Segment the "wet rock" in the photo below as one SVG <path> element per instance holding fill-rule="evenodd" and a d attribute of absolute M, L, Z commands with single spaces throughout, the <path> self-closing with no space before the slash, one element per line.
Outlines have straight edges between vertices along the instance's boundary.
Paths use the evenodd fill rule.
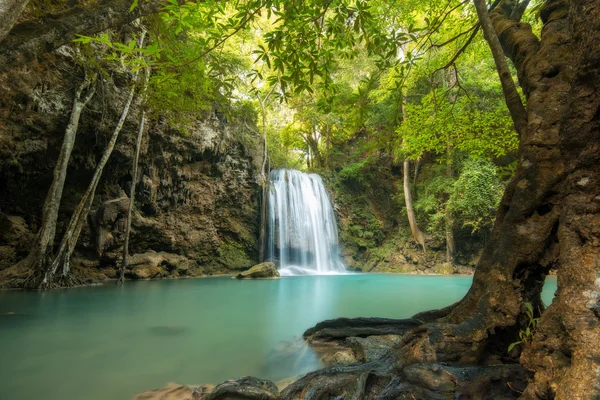
<path fill-rule="evenodd" d="M 275 264 L 268 262 L 263 262 L 265 263 L 258 264 L 254 266 L 248 270 L 240 273 L 234 277 L 237 279 L 254 279 L 259 278 L 263 279 L 270 278 L 278 278 L 280 277 L 279 273 L 276 268 Z"/>
<path fill-rule="evenodd" d="M 453 274 L 454 270 L 453 264 L 449 263 L 442 263 L 440 264 L 435 264 L 433 268 L 434 273 L 437 274 L 445 275 L 449 275 Z"/>
<path fill-rule="evenodd" d="M 184 256 L 163 252 L 149 251 L 145 253 L 132 255 L 128 260 L 128 270 L 125 272 L 127 277 L 133 279 L 144 279 L 165 277 L 174 275 L 178 277 L 188 275 L 189 271 L 196 265 L 194 261 L 188 259 Z"/>
<path fill-rule="evenodd" d="M 167 275 L 165 271 L 159 267 L 155 266 L 141 265 L 133 267 L 127 276 L 134 279 L 152 279 L 164 277 Z"/>
<path fill-rule="evenodd" d="M 346 350 L 342 350 L 344 351 L 339 351 L 335 353 L 327 363 L 327 365 L 347 365 L 357 363 L 358 361 L 353 352 Z"/>
<path fill-rule="evenodd" d="M 365 337 L 377 335 L 402 335 L 421 324 L 421 321 L 412 318 L 399 320 L 383 318 L 338 318 L 340 319 L 327 320 L 319 323 L 305 332 L 303 336 L 308 342 L 319 341 L 323 342 L 333 340 L 344 339 L 350 337 Z"/>
<path fill-rule="evenodd" d="M 383 335 L 381 336 L 370 336 L 366 338 L 354 337 L 349 337 L 347 341 L 354 354 L 356 359 L 360 361 L 374 361 L 379 359 L 389 352 L 389 351 L 395 344 L 399 343 L 402 336 L 396 335 Z"/>
<path fill-rule="evenodd" d="M 182 400 L 201 399 L 203 398 L 214 389 L 214 385 L 206 385 L 196 386 L 180 385 L 176 383 L 170 383 L 163 388 L 146 391 L 133 397 L 133 400 Z"/>
<path fill-rule="evenodd" d="M 243 377 L 236 380 L 232 380 L 224 382 L 216 386 L 212 392 L 202 398 L 206 400 L 277 400 L 281 399 L 279 390 L 275 384 L 270 381 L 260 379 L 253 377 Z"/>

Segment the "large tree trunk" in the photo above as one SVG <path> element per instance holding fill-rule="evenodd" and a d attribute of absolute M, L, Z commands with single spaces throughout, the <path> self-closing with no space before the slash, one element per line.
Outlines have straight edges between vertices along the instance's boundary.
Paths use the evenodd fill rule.
<path fill-rule="evenodd" d="M 503 1 L 492 14 L 492 21 L 505 51 L 514 62 L 527 98 L 527 123 L 521 134 L 520 161 L 515 175 L 502 200 L 490 244 L 486 247 L 478 265 L 471 289 L 447 316 L 428 326 L 428 334 L 416 337 L 411 347 L 422 354 L 425 345 L 437 361 L 481 359 L 486 343 L 499 342 L 501 351 L 511 341 L 516 341 L 516 333 L 525 321 L 522 304 L 530 301 L 536 310 L 543 310 L 540 295 L 545 276 L 553 266 L 558 268 L 558 289 L 554 302 L 541 316 L 540 326 L 531 345 L 526 346 L 520 361 L 536 375 L 524 395 L 528 398 L 544 398 L 549 397 L 589 399 L 600 392 L 600 302 L 600 230 L 600 33 L 600 3 L 590 0 L 548 0 L 541 12 L 544 27 L 539 47 L 533 45 L 535 38 L 526 24 L 510 19 L 515 1 Z"/>
<path fill-rule="evenodd" d="M 15 271 L 16 275 L 21 275 L 20 271 L 33 271 L 45 269 L 53 250 L 58 216 L 63 190 L 67 174 L 67 169 L 76 138 L 80 117 L 85 107 L 95 93 L 95 87 L 96 75 L 90 76 L 86 74 L 84 80 L 76 90 L 69 121 L 65 131 L 61 148 L 53 174 L 53 179 L 45 200 L 42 211 L 42 225 L 38 232 L 27 257 L 11 269 Z"/>
<path fill-rule="evenodd" d="M 0 0 L 0 42 L 4 39 L 17 21 L 27 5 L 30 0 Z"/>
<path fill-rule="evenodd" d="M 58 14 L 49 14 L 33 21 L 27 21 L 16 25 L 4 39 L 0 41 L 0 73 L 4 72 L 33 60 L 42 55 L 52 51 L 63 45 L 68 44 L 79 35 L 85 35 L 89 36 L 109 29 L 122 26 L 146 15 L 157 13 L 167 2 L 163 0 L 149 0 L 140 1 L 136 8 L 129 12 L 133 0 L 110 0 L 76 6 Z M 180 5 L 185 1 L 179 0 Z"/>

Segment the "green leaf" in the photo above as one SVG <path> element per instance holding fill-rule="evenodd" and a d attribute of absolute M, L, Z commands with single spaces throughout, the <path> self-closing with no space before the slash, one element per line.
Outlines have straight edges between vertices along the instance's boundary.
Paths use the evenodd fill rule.
<path fill-rule="evenodd" d="M 134 0 L 129 9 L 129 12 L 132 12 L 138 5 L 139 0 Z"/>
<path fill-rule="evenodd" d="M 524 305 L 528 311 L 532 314 L 533 314 L 533 307 L 531 303 L 529 302 L 525 302 Z"/>
<path fill-rule="evenodd" d="M 518 342 L 511 343 L 509 346 L 507 351 L 510 353 L 513 348 L 518 345 L 524 342 L 520 341 L 516 341 Z"/>

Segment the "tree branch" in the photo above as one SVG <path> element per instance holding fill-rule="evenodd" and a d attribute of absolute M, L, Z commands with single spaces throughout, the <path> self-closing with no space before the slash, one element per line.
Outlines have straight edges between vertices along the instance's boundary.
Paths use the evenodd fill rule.
<path fill-rule="evenodd" d="M 477 35 L 479 31 L 479 24 L 476 24 L 474 29 L 469 37 L 461 47 L 454 55 L 448 63 L 442 67 L 434 71 L 434 73 L 435 73 L 441 70 L 444 70 L 455 64 L 456 61 L 460 56 L 468 47 Z"/>
<path fill-rule="evenodd" d="M 530 63 L 533 57 L 537 52 L 540 46 L 539 40 L 533 33 L 529 24 L 513 19 L 513 14 L 516 18 L 520 14 L 519 7 L 526 7 L 528 1 L 517 4 L 516 0 L 502 0 L 498 7 L 491 12 L 489 16 L 496 34 L 503 48 L 504 54 L 511 59 L 517 71 L 520 85 L 526 95 L 528 95 L 532 84 L 531 78 Z"/>
<path fill-rule="evenodd" d="M 522 17 L 530 2 L 530 0 L 523 0 L 519 2 L 519 3 L 513 10 L 511 13 L 510 18 L 511 19 L 515 21 L 519 21 L 523 18 Z"/>
<path fill-rule="evenodd" d="M 489 44 L 496 66 L 497 71 L 500 79 L 504 95 L 507 105 L 517 131 L 520 135 L 524 131 L 527 121 L 527 114 L 518 92 L 505 58 L 503 49 L 487 9 L 485 0 L 474 0 L 474 2 L 482 29 L 485 37 Z"/>

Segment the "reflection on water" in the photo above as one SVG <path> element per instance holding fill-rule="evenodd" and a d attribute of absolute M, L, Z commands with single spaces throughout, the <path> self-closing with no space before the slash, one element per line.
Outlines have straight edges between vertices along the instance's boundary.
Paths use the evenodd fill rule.
<path fill-rule="evenodd" d="M 89 399 L 126 399 L 139 392 L 174 382 L 185 384 L 215 383 L 226 379 L 249 375 L 275 380 L 299 375 L 319 366 L 313 351 L 301 339 L 302 332 L 319 321 L 331 318 L 369 316 L 404 318 L 427 309 L 443 307 L 461 298 L 470 286 L 471 278 L 459 276 L 365 275 L 355 274 L 336 276 L 306 276 L 276 280 L 242 281 L 223 278 L 171 281 L 129 282 L 122 287 L 114 285 L 42 293 L 20 292 L 0 292 L 0 398 L 12 400 L 42 398 L 50 400 Z M 555 279 L 546 286 L 543 300 L 549 305 L 556 283 Z"/>

